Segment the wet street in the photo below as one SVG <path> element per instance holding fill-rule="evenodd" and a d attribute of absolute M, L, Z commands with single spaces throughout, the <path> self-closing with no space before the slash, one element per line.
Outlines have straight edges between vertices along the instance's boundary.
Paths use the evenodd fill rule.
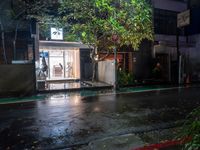
<path fill-rule="evenodd" d="M 183 120 L 188 113 L 195 107 L 199 106 L 200 100 L 200 87 L 192 87 L 188 88 L 180 88 L 168 90 L 161 90 L 137 93 L 108 94 L 99 96 L 88 96 L 73 95 L 69 96 L 65 93 L 53 94 L 46 94 L 44 100 L 32 102 L 9 104 L 4 104 L 0 105 L 0 150 L 12 149 L 14 150 L 33 149 L 67 149 L 73 148 L 75 149 L 92 141 L 108 137 L 130 134 L 131 133 L 138 133 L 162 129 L 171 127 L 176 121 Z"/>

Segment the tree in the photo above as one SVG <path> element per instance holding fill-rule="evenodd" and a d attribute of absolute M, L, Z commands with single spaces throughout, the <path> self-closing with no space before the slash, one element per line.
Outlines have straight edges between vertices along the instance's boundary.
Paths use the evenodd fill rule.
<path fill-rule="evenodd" d="M 200 148 L 200 107 L 196 107 L 198 108 L 193 109 L 191 113 L 187 116 L 184 123 L 180 129 L 178 138 L 180 138 L 182 139 L 183 147 L 184 150 L 199 150 Z"/>
<path fill-rule="evenodd" d="M 16 44 L 18 36 L 18 29 L 24 29 L 31 24 L 29 20 L 34 19 L 41 21 L 42 19 L 45 23 L 45 21 L 50 20 L 51 15 L 49 15 L 50 8 L 55 4 L 53 0 L 48 0 L 44 1 L 40 0 L 3 0 L 0 4 L 0 8 L 1 12 L 0 17 L 0 23 L 1 39 L 3 54 L 3 61 L 6 65 L 8 62 L 6 54 L 6 47 L 7 43 L 5 41 L 5 34 L 14 32 L 12 39 L 11 37 L 8 41 L 12 41 L 13 45 L 13 49 L 14 59 L 17 59 L 15 58 L 16 48 Z"/>
<path fill-rule="evenodd" d="M 99 53 L 104 51 L 108 54 L 113 51 L 113 47 L 119 47 L 123 45 L 130 45 L 136 50 L 144 39 L 153 40 L 152 19 L 152 10 L 150 4 L 145 1 L 147 0 L 82 0 L 81 2 L 78 0 L 63 0 L 54 2 L 53 0 L 46 1 L 30 0 L 19 0 L 19 5 L 21 7 L 17 13 L 16 18 L 23 16 L 26 19 L 35 18 L 41 22 L 45 25 L 52 21 L 52 16 L 57 16 L 54 19 L 58 26 L 62 26 L 66 28 L 70 36 L 76 39 L 80 39 L 83 43 L 88 45 L 91 49 L 91 58 L 93 63 L 93 67 L 95 67 L 98 61 L 103 60 L 105 56 L 99 59 Z M 112 36 L 117 35 L 119 41 L 113 41 Z M 95 68 L 93 71 L 93 81 L 95 76 Z M 58 13 L 57 15 L 57 7 L 59 7 Z M 56 13 L 52 14 L 55 9 Z M 16 34 L 17 32 L 17 26 L 16 28 Z"/>
<path fill-rule="evenodd" d="M 91 49 L 91 57 L 93 64 L 93 81 L 95 76 L 95 67 L 97 62 L 104 59 L 99 57 L 99 52 L 106 51 L 107 53 L 112 52 L 114 47 L 119 47 L 123 45 L 131 45 L 136 51 L 141 43 L 144 39 L 153 40 L 152 15 L 152 10 L 150 4 L 145 0 L 81 0 L 81 4 L 79 0 L 62 0 L 60 6 L 59 11 L 60 15 L 60 19 L 65 27 L 67 27 L 69 33 L 76 35 L 83 43 L 88 45 Z M 119 41 L 113 41 L 112 39 L 113 35 L 117 35 Z"/>

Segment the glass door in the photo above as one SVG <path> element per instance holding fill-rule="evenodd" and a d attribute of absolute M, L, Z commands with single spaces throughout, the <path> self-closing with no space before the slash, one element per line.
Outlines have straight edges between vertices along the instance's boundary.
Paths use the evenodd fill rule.
<path fill-rule="evenodd" d="M 67 79 L 80 79 L 80 52 L 79 48 L 68 48 L 64 49 L 58 48 L 52 49 L 52 48 L 45 51 L 48 55 L 48 56 L 46 59 L 45 57 L 48 68 L 48 79 L 52 80 Z M 41 61 L 39 62 L 42 62 L 42 58 Z M 44 53 L 43 51 L 42 53 Z"/>
<path fill-rule="evenodd" d="M 56 51 L 52 50 L 50 51 L 49 52 L 49 63 L 50 75 L 50 79 L 59 79 L 64 78 L 64 57 L 63 52 L 62 50 Z"/>
<path fill-rule="evenodd" d="M 64 74 L 65 78 L 70 79 L 79 79 L 80 77 L 80 53 L 79 49 L 75 50 L 76 49 L 72 50 L 68 50 L 64 51 L 64 55 L 65 57 L 64 56 L 65 68 L 65 72 Z"/>

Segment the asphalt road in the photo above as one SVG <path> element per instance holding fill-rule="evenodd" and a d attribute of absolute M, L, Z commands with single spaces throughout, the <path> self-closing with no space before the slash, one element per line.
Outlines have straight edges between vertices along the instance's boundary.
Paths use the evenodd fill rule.
<path fill-rule="evenodd" d="M 78 145 L 86 144 L 93 140 L 107 137 L 120 135 L 137 132 L 144 132 L 150 130 L 156 130 L 160 128 L 166 128 L 171 124 L 179 120 L 183 120 L 189 112 L 200 104 L 200 87 L 190 87 L 186 88 L 179 88 L 170 90 L 136 93 L 109 94 L 100 96 L 82 97 L 77 95 L 69 96 L 65 93 L 61 94 L 50 94 L 45 96 L 44 100 L 32 102 L 0 105 L 0 149 L 4 150 L 9 149 L 19 150 L 28 149 L 57 149 L 62 148 L 62 149 L 74 147 Z"/>

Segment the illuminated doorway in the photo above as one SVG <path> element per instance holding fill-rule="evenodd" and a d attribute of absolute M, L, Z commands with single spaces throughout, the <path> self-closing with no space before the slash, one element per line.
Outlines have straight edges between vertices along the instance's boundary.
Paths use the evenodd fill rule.
<path fill-rule="evenodd" d="M 52 80 L 71 79 L 80 79 L 80 52 L 79 48 L 61 48 L 46 47 L 42 47 L 44 48 L 40 49 L 40 64 L 41 64 L 44 54 L 46 54 L 46 55 L 45 59 L 48 67 L 48 74 L 46 79 L 48 80 Z"/>

